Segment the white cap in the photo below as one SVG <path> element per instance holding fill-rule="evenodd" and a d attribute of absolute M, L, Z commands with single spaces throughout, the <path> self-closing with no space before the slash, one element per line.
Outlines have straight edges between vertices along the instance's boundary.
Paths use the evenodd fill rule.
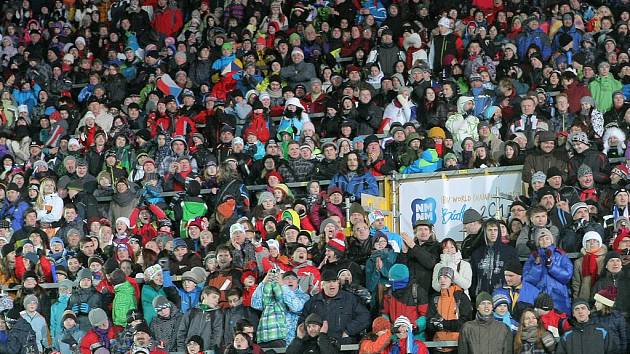
<path fill-rule="evenodd" d="M 582 244 L 583 247 L 586 248 L 586 245 L 589 240 L 597 240 L 600 244 L 601 245 L 602 244 L 602 240 L 601 236 L 598 232 L 594 231 L 589 231 L 585 233 L 583 237 Z"/>
<path fill-rule="evenodd" d="M 438 26 L 442 26 L 444 27 L 451 28 L 451 20 L 447 17 L 443 17 L 439 20 L 438 25 Z"/>
<path fill-rule="evenodd" d="M 18 113 L 20 113 L 24 112 L 28 113 L 28 106 L 26 105 L 19 105 L 18 108 Z"/>
<path fill-rule="evenodd" d="M 234 223 L 230 228 L 230 235 L 232 235 L 237 232 L 242 232 L 244 233 L 245 231 L 243 227 L 240 223 Z"/>
<path fill-rule="evenodd" d="M 68 146 L 76 145 L 80 145 L 79 139 L 78 141 L 76 138 L 70 138 L 68 142 Z"/>
<path fill-rule="evenodd" d="M 269 248 L 274 248 L 278 250 L 280 250 L 279 242 L 277 240 L 273 239 L 270 239 L 266 241 Z"/>
<path fill-rule="evenodd" d="M 297 47 L 296 47 L 292 50 L 291 55 L 292 56 L 296 54 L 299 54 L 303 56 L 304 58 L 304 54 L 301 48 Z"/>
<path fill-rule="evenodd" d="M 235 137 L 232 141 L 232 145 L 238 145 L 236 144 L 244 145 L 244 142 L 242 138 L 240 137 Z"/>

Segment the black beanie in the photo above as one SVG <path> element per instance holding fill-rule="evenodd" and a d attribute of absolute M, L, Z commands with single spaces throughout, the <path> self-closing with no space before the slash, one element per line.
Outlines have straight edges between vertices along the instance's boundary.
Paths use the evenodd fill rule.
<path fill-rule="evenodd" d="M 539 308 L 543 310 L 548 311 L 552 310 L 554 307 L 553 299 L 547 293 L 541 292 L 535 300 L 534 305 L 535 308 Z"/>
<path fill-rule="evenodd" d="M 523 269 L 521 262 L 517 259 L 508 259 L 505 264 L 504 269 L 504 271 L 509 271 L 516 274 L 521 275 L 522 275 Z"/>
<path fill-rule="evenodd" d="M 3 246 L 1 251 L 3 258 L 7 257 L 8 254 L 16 250 L 14 244 L 8 243 Z"/>

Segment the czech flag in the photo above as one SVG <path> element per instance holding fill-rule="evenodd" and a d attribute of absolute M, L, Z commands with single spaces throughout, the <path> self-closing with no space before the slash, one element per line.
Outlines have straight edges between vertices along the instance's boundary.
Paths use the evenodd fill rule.
<path fill-rule="evenodd" d="M 173 79 L 171 78 L 169 74 L 163 74 L 157 81 L 156 85 L 159 90 L 165 95 L 170 95 L 174 96 L 177 101 L 179 106 L 179 102 L 178 98 L 183 89 L 177 85 Z"/>
<path fill-rule="evenodd" d="M 228 75 L 229 73 L 238 72 L 242 70 L 242 66 L 240 62 L 240 60 L 236 59 L 238 60 L 233 61 L 224 68 L 221 74 L 224 76 Z"/>

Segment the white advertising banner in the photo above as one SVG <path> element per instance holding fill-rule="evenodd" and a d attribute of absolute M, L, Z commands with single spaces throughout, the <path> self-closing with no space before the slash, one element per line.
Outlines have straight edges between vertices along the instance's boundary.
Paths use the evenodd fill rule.
<path fill-rule="evenodd" d="M 429 179 L 416 179 L 400 180 L 398 192 L 399 200 L 400 231 L 413 235 L 413 225 L 419 220 L 427 220 L 433 223 L 436 235 L 439 240 L 449 237 L 461 242 L 464 236 L 462 222 L 464 212 L 470 208 L 475 208 L 485 218 L 500 216 L 504 217 L 508 216 L 511 201 L 504 198 L 497 198 L 497 194 L 514 196 L 520 194 L 522 181 L 520 169 L 495 174 L 461 175 L 454 175 L 442 178 L 436 177 Z"/>

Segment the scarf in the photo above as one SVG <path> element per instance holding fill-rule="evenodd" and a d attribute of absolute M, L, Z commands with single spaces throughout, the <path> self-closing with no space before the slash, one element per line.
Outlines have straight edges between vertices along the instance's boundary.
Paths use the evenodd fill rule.
<path fill-rule="evenodd" d="M 616 205 L 614 205 L 613 208 L 613 218 L 615 222 L 622 216 L 628 218 L 629 216 L 629 210 L 630 208 L 627 207 L 622 210 Z"/>
<path fill-rule="evenodd" d="M 599 249 L 593 252 L 586 252 L 583 257 L 582 268 L 582 276 L 586 277 L 587 276 L 591 276 L 591 284 L 595 284 L 598 278 L 599 273 L 598 268 L 597 261 L 598 253 Z"/>
<path fill-rule="evenodd" d="M 483 323 L 486 323 L 493 319 L 493 317 L 492 313 L 488 315 L 483 315 L 478 312 L 477 311 L 476 318 L 477 320 Z"/>
<path fill-rule="evenodd" d="M 509 312 L 507 312 L 503 315 L 500 315 L 495 312 L 494 314 L 494 318 L 499 321 L 503 323 L 511 329 L 512 327 L 512 322 L 511 317 Z"/>
<path fill-rule="evenodd" d="M 99 339 L 99 343 L 103 344 L 105 348 L 109 349 L 111 345 L 110 343 L 110 339 L 108 338 L 108 334 L 109 328 L 104 330 L 100 328 L 96 327 L 93 328 L 93 329 Z"/>
<path fill-rule="evenodd" d="M 538 340 L 537 331 L 537 326 L 530 326 L 523 328 L 521 334 L 521 338 L 522 342 L 533 343 L 534 343 Z"/>
<path fill-rule="evenodd" d="M 394 291 L 396 291 L 405 288 L 409 283 L 409 278 L 407 277 L 399 280 L 395 280 L 391 281 L 391 284 Z"/>

